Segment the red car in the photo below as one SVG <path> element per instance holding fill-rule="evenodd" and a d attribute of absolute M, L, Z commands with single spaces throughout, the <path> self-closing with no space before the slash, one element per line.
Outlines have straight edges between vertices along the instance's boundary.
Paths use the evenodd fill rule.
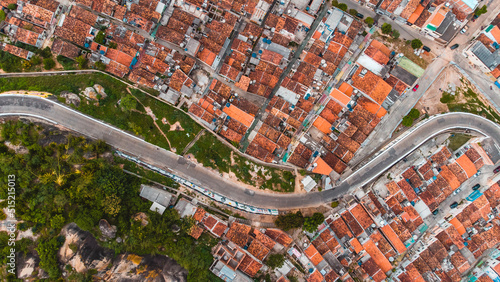
<path fill-rule="evenodd" d="M 414 86 L 412 90 L 414 92 L 418 90 L 419 86 L 418 84 Z"/>
<path fill-rule="evenodd" d="M 496 168 L 492 171 L 495 173 L 496 173 L 500 172 L 500 166 Z"/>

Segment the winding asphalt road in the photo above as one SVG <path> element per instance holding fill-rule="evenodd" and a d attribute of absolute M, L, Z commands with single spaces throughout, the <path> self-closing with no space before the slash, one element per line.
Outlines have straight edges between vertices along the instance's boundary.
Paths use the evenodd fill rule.
<path fill-rule="evenodd" d="M 201 186 L 223 195 L 229 199 L 257 207 L 266 208 L 288 209 L 308 207 L 313 207 L 327 203 L 353 189 L 366 184 L 374 179 L 397 162 L 431 138 L 445 131 L 452 129 L 469 129 L 490 137 L 494 140 L 500 140 L 500 127 L 496 124 L 479 116 L 466 113 L 449 113 L 431 117 L 414 127 L 403 137 L 387 148 L 371 161 L 353 173 L 334 189 L 325 191 L 305 194 L 275 194 L 260 192 L 250 193 L 247 189 L 240 187 L 235 183 L 227 181 L 215 173 L 169 151 L 160 148 L 128 133 L 78 112 L 55 101 L 34 96 L 3 94 L 0 98 L 0 116 L 29 116 L 43 119 L 90 137 L 101 139 L 117 149 L 135 156 L 152 165 L 164 168 Z"/>

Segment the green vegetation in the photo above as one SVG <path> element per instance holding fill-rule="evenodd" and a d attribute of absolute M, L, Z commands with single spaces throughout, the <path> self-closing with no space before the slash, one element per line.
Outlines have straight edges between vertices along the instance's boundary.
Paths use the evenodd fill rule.
<path fill-rule="evenodd" d="M 295 213 L 289 213 L 285 215 L 279 215 L 275 221 L 275 225 L 279 228 L 285 231 L 287 231 L 291 229 L 300 228 L 303 226 L 304 222 L 304 218 L 301 212 L 299 211 Z"/>
<path fill-rule="evenodd" d="M 454 134 L 448 138 L 449 142 L 448 147 L 451 149 L 449 150 L 455 151 L 465 144 L 468 140 L 472 138 L 472 136 L 464 134 L 458 133 L 459 134 Z"/>
<path fill-rule="evenodd" d="M 4 21 L 6 18 L 6 13 L 2 10 L 0 8 L 0 22 Z"/>
<path fill-rule="evenodd" d="M 309 217 L 305 218 L 303 229 L 308 232 L 311 233 L 315 232 L 320 224 L 324 221 L 324 215 L 321 213 L 317 213 L 314 213 L 312 217 Z"/>
<path fill-rule="evenodd" d="M 482 116 L 496 123 L 500 123 L 500 115 L 490 106 L 485 104 L 483 101 L 469 86 L 465 85 L 464 87 L 460 88 L 457 87 L 456 92 L 454 95 L 446 91 L 442 93 L 442 97 L 440 98 L 440 102 L 446 104 L 449 110 L 453 112 L 467 112 Z"/>
<path fill-rule="evenodd" d="M 364 22 L 370 27 L 372 27 L 374 23 L 374 19 L 370 17 L 366 17 L 368 18 L 365 18 Z"/>
<path fill-rule="evenodd" d="M 338 201 L 334 201 L 331 203 L 331 207 L 334 208 L 336 208 L 339 204 L 339 202 Z"/>
<path fill-rule="evenodd" d="M 484 5 L 480 8 L 476 8 L 475 13 L 474 11 L 474 15 L 478 17 L 482 15 L 483 14 L 487 13 L 487 7 L 488 6 Z"/>
<path fill-rule="evenodd" d="M 98 240 L 103 246 L 114 250 L 116 254 L 128 252 L 140 255 L 151 254 L 168 255 L 189 271 L 188 281 L 209 281 L 215 278 L 208 269 L 213 260 L 210 251 L 216 241 L 204 233 L 197 242 L 188 233 L 193 223 L 189 220 L 180 219 L 175 209 L 167 209 L 163 215 L 148 211 L 151 203 L 143 200 L 138 196 L 140 179 L 126 173 L 116 164 L 110 163 L 107 156 L 107 145 L 101 141 L 89 142 L 81 137 L 66 136 L 54 130 L 45 130 L 41 127 L 20 122 L 8 122 L 1 126 L 1 137 L 3 141 L 9 141 L 13 144 L 22 146 L 28 149 L 28 153 L 20 155 L 7 148 L 4 143 L 0 143 L 0 198 L 7 198 L 7 175 L 16 174 L 16 217 L 21 220 L 37 234 L 41 236 L 35 248 L 27 238 L 16 243 L 16 250 L 25 251 L 36 250 L 41 258 L 40 265 L 48 273 L 52 281 L 61 276 L 56 259 L 57 250 L 64 241 L 64 237 L 57 236 L 63 224 L 74 222 L 81 228 L 90 232 L 97 237 L 101 235 L 97 225 L 99 220 L 103 218 L 113 225 L 117 225 L 117 236 L 124 239 L 123 243 L 118 243 L 114 240 L 105 242 Z M 6 233 L 2 232 L 0 236 L 0 259 L 5 266 L 8 250 Z M 149 225 L 144 226 L 131 219 L 137 212 L 145 212 L 148 216 Z M 174 233 L 171 228 L 175 225 L 180 227 L 180 233 Z"/>
<path fill-rule="evenodd" d="M 137 108 L 138 103 L 134 96 L 130 95 L 127 95 L 120 100 L 120 105 L 123 110 L 126 111 L 136 110 Z"/>
<path fill-rule="evenodd" d="M 37 49 L 36 53 L 42 57 L 45 58 L 51 58 L 52 56 L 51 49 L 48 47 L 43 48 L 45 49 Z M 29 49 L 24 46 L 23 47 L 25 49 Z"/>
<path fill-rule="evenodd" d="M 411 42 L 411 47 L 414 49 L 418 49 L 422 47 L 423 45 L 423 44 L 420 39 L 413 39 Z"/>
<path fill-rule="evenodd" d="M 392 26 L 390 24 L 384 23 L 381 28 L 382 33 L 385 34 L 390 34 L 392 31 Z"/>
<path fill-rule="evenodd" d="M 100 61 L 97 61 L 94 65 L 97 70 L 105 71 L 106 67 L 106 65 Z"/>
<path fill-rule="evenodd" d="M 337 7 L 341 10 L 345 12 L 346 10 L 347 12 L 348 7 L 347 5 L 343 3 L 339 3 Z"/>
<path fill-rule="evenodd" d="M 47 58 L 43 59 L 43 61 L 44 69 L 49 70 L 53 68 L 54 68 L 55 64 L 54 60 L 51 58 Z"/>
<path fill-rule="evenodd" d="M 122 168 L 125 170 L 138 175 L 144 179 L 142 183 L 146 184 L 151 183 L 148 181 L 153 181 L 172 188 L 178 188 L 179 184 L 170 178 L 157 173 L 138 165 L 131 161 L 122 158 L 116 157 L 114 160 L 115 163 L 122 165 Z"/>
<path fill-rule="evenodd" d="M 394 39 L 398 39 L 400 36 L 400 35 L 399 31 L 395 30 L 392 31 L 392 36 Z"/>
<path fill-rule="evenodd" d="M 10 4 L 6 7 L 10 10 L 14 10 L 17 9 L 17 4 L 11 3 L 13 4 Z"/>
<path fill-rule="evenodd" d="M 94 41 L 99 44 L 104 44 L 105 40 L 105 33 L 103 31 L 99 31 L 96 36 L 95 35 Z"/>
<path fill-rule="evenodd" d="M 354 9 L 349 9 L 349 11 L 348 11 L 350 15 L 355 16 L 358 14 L 358 11 Z"/>
<path fill-rule="evenodd" d="M 109 44 L 109 48 L 116 49 L 117 47 L 117 43 L 115 42 L 110 42 Z"/>
<path fill-rule="evenodd" d="M 410 110 L 410 111 L 405 117 L 404 115 L 402 122 L 403 126 L 410 127 L 412 126 L 414 121 L 420 117 L 420 112 L 416 109 L 414 108 Z"/>
<path fill-rule="evenodd" d="M 6 72 L 20 72 L 24 69 L 22 64 L 24 60 L 9 53 L 0 50 L 0 68 L 4 70 Z"/>
<path fill-rule="evenodd" d="M 74 70 L 75 68 L 75 61 L 69 58 L 65 57 L 61 55 L 58 55 L 57 58 L 56 58 L 59 63 L 63 66 L 64 70 Z"/>
<path fill-rule="evenodd" d="M 281 254 L 272 254 L 266 259 L 265 264 L 272 269 L 279 268 L 283 266 L 285 261 L 285 257 Z"/>
<path fill-rule="evenodd" d="M 83 69 L 87 68 L 88 62 L 87 58 L 83 55 L 76 57 L 75 60 L 77 63 L 77 65 L 79 69 Z"/>
<path fill-rule="evenodd" d="M 36 55 L 34 56 L 30 59 L 30 63 L 33 65 L 40 65 L 42 62 L 42 58 L 41 60 L 40 56 Z"/>
<path fill-rule="evenodd" d="M 251 161 L 232 152 L 230 148 L 224 144 L 211 134 L 205 134 L 188 150 L 187 154 L 193 154 L 198 161 L 204 165 L 202 166 L 213 168 L 225 173 L 233 172 L 238 179 L 247 184 L 260 186 L 261 189 L 268 189 L 283 192 L 293 192 L 295 187 L 295 177 L 291 172 L 258 165 Z M 251 172 L 255 172 L 253 176 Z"/>

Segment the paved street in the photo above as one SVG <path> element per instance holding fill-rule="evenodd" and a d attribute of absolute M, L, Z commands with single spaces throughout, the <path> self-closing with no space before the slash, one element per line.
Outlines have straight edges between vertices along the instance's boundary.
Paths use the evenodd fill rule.
<path fill-rule="evenodd" d="M 357 188 L 371 181 L 427 140 L 445 130 L 456 128 L 466 128 L 491 136 L 493 140 L 500 140 L 500 127 L 492 122 L 481 117 L 464 113 L 450 113 L 429 118 L 421 126 L 416 128 L 403 139 L 398 142 L 391 148 L 383 152 L 368 164 L 354 173 L 340 185 L 331 190 L 306 194 L 272 194 L 258 191 L 252 196 L 246 193 L 246 189 L 242 188 L 238 184 L 227 181 L 218 175 L 181 157 L 113 127 L 82 114 L 57 102 L 33 96 L 15 95 L 0 95 L 0 115 L 12 115 L 39 116 L 87 136 L 104 140 L 112 146 L 129 154 L 134 155 L 155 166 L 169 169 L 174 173 L 204 187 L 219 193 L 230 199 L 257 207 L 285 209 L 319 206 L 343 195 L 352 189 Z"/>

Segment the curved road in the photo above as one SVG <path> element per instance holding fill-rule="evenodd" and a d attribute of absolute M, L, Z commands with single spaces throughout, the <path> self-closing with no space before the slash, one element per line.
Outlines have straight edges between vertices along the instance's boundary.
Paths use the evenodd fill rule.
<path fill-rule="evenodd" d="M 347 177 L 340 185 L 331 190 L 302 194 L 274 194 L 257 191 L 252 193 L 234 183 L 225 180 L 217 174 L 194 164 L 180 156 L 149 143 L 109 125 L 78 112 L 57 102 L 34 96 L 0 94 L 0 116 L 31 116 L 41 118 L 50 122 L 59 124 L 69 129 L 90 137 L 101 139 L 119 150 L 136 156 L 152 165 L 168 169 L 180 176 L 233 200 L 257 207 L 266 208 L 289 209 L 305 207 L 312 207 L 327 203 L 346 193 L 352 188 L 357 188 L 371 181 L 429 139 L 447 130 L 460 128 L 473 130 L 490 137 L 494 140 L 500 140 L 500 127 L 494 123 L 482 117 L 466 113 L 449 113 L 429 118 L 415 127 L 403 138 L 397 141 L 367 164 Z"/>

